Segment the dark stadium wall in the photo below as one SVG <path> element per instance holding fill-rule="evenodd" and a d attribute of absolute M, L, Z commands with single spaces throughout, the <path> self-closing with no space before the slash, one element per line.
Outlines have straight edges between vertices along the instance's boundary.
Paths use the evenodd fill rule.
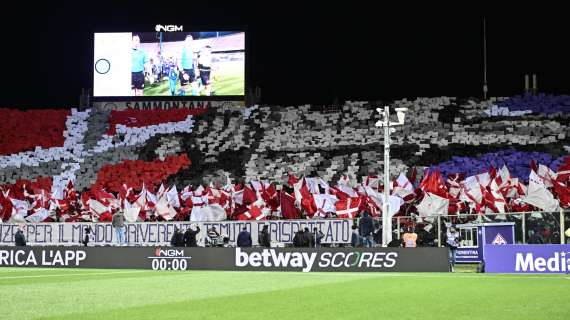
<path fill-rule="evenodd" d="M 522 92 L 524 73 L 536 73 L 539 77 L 539 88 L 544 92 L 565 93 L 570 65 L 564 47 L 565 32 L 570 22 L 553 8 L 543 11 L 534 7 L 522 13 L 515 11 L 522 8 L 501 8 L 494 4 L 492 11 L 485 8 L 458 8 L 428 5 L 406 8 L 374 7 L 357 4 L 340 6 L 324 2 L 298 4 L 286 2 L 264 3 L 197 3 L 177 6 L 177 10 L 157 10 L 155 2 L 99 2 L 91 4 L 65 2 L 35 4 L 32 11 L 22 2 L 5 12 L 4 22 L 11 27 L 2 40 L 12 44 L 0 52 L 2 61 L 7 61 L 2 79 L 4 89 L 0 101 L 2 106 L 66 107 L 77 104 L 80 91 L 91 84 L 92 33 L 96 31 L 139 30 L 150 29 L 158 22 L 217 28 L 246 24 L 250 41 L 251 85 L 263 88 L 263 103 L 278 104 L 330 103 L 336 98 L 343 100 L 370 100 L 425 96 L 480 97 L 482 84 L 482 16 L 487 15 L 489 87 L 491 96 L 506 96 Z M 36 81 L 33 86 L 28 85 L 31 76 Z M 209 14 L 188 14 L 189 10 Z M 26 22 L 22 24 L 21 17 L 26 17 Z"/>

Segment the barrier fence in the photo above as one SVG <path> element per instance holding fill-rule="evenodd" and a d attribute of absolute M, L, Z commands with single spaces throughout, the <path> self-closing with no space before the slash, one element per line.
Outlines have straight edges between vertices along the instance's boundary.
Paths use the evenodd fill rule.
<path fill-rule="evenodd" d="M 555 212 L 528 212 L 497 214 L 488 214 L 484 215 L 476 214 L 450 215 L 437 215 L 425 217 L 411 216 L 393 217 L 394 237 L 399 240 L 408 227 L 412 227 L 418 232 L 419 240 L 428 240 L 424 242 L 420 241 L 420 245 L 425 244 L 427 246 L 443 246 L 446 232 L 449 225 L 469 223 L 494 223 L 513 222 L 515 231 L 515 244 L 563 244 L 570 243 L 570 238 L 566 237 L 565 233 L 570 227 L 570 211 L 566 210 L 562 210 Z M 424 228 L 417 228 L 422 225 Z"/>

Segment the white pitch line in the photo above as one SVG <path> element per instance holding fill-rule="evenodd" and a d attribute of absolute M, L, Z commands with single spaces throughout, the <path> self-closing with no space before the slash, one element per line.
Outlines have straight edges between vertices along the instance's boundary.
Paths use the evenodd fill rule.
<path fill-rule="evenodd" d="M 466 278 L 489 279 L 517 279 L 515 280 L 524 279 L 561 279 L 560 277 L 552 276 L 553 277 L 543 276 L 533 276 L 522 274 L 518 275 L 510 274 L 482 274 L 478 275 L 462 274 L 461 275 L 452 273 L 432 274 L 404 274 L 406 273 L 398 274 L 394 274 L 387 273 L 383 274 L 378 274 L 375 276 L 382 277 L 408 277 L 431 278 L 446 278 L 459 279 Z"/>
<path fill-rule="evenodd" d="M 446 273 L 432 274 L 417 274 L 395 273 L 328 273 L 325 272 L 321 273 L 297 273 L 300 275 L 307 276 L 311 275 L 345 277 L 359 277 L 363 278 L 374 277 L 380 278 L 403 277 L 430 278 L 445 278 L 460 279 L 464 278 L 489 279 L 518 279 L 563 279 L 570 280 L 570 277 L 555 277 L 533 276 L 521 274 L 522 275 L 504 274 L 481 274 L 479 275 Z M 87 272 L 79 273 L 58 274 L 36 275 L 12 276 L 0 276 L 0 280 L 7 279 L 42 278 L 47 277 L 87 276 L 96 275 L 126 274 L 150 272 L 155 273 L 160 273 L 159 271 L 147 270 L 134 270 L 132 271 L 98 272 L 94 273 Z M 291 275 L 296 273 L 282 272 L 256 271 L 245 271 L 244 273 L 269 274 L 276 275 Z M 196 276 L 195 272 L 190 272 L 185 275 Z M 231 273 L 236 271 L 221 271 Z M 182 275 L 185 273 L 175 273 L 178 275 Z M 199 272 L 205 270 L 193 270 Z"/>
<path fill-rule="evenodd" d="M 467 273 L 449 273 L 445 272 L 437 273 L 417 273 L 365 272 L 285 272 L 263 271 L 249 271 L 215 271 L 223 273 L 272 275 L 273 276 L 294 276 L 309 277 L 313 276 L 324 277 L 328 276 L 341 278 L 359 278 L 364 279 L 373 278 L 408 277 L 425 278 L 460 279 L 464 278 L 477 279 L 570 279 L 570 278 L 558 277 L 554 274 L 550 274 L 553 276 L 545 276 L 525 274 L 501 274 L 487 273 L 479 274 L 475 273 L 471 274 Z M 187 270 L 193 272 L 188 274 L 182 273 L 177 273 L 179 274 L 196 276 L 195 272 L 209 271 L 207 270 Z M 205 276 L 210 276 L 206 274 Z"/>
<path fill-rule="evenodd" d="M 137 270 L 139 271 L 135 271 L 113 272 L 106 272 L 90 273 L 86 272 L 82 273 L 57 274 L 49 275 L 36 275 L 16 276 L 12 276 L 0 277 L 0 280 L 9 279 L 16 279 L 33 278 L 56 277 L 80 276 L 100 275 L 121 274 L 139 273 L 146 272 L 151 272 L 147 270 Z"/>
<path fill-rule="evenodd" d="M 327 275 L 341 277 L 353 276 L 356 277 L 364 275 L 368 275 L 379 278 L 404 277 L 429 278 L 464 279 L 462 278 L 481 279 L 502 279 L 500 280 L 510 279 L 570 279 L 570 278 L 565 278 L 553 276 L 550 277 L 546 276 L 534 276 L 522 274 L 519 275 L 515 274 L 480 274 L 446 273 L 406 274 L 408 273 L 373 273 L 375 272 L 367 273 L 348 273 L 344 274 L 323 272 L 318 275 Z M 309 275 L 310 273 L 302 273 Z"/>

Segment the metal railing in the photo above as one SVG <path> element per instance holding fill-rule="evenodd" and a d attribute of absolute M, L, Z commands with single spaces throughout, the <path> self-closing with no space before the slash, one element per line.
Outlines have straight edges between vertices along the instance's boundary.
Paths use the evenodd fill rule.
<path fill-rule="evenodd" d="M 509 222 L 513 222 L 515 231 L 515 243 L 520 244 L 540 243 L 549 244 L 563 244 L 570 243 L 570 237 L 566 237 L 565 233 L 570 227 L 570 210 L 562 210 L 554 212 L 546 212 L 542 211 L 528 212 L 517 212 L 502 214 L 469 214 L 447 215 L 420 216 L 416 215 L 392 217 L 392 223 L 394 227 L 393 238 L 397 239 L 401 239 L 401 235 L 410 227 L 417 233 L 420 246 L 443 246 L 442 239 L 444 239 L 448 226 L 460 224 L 498 223 Z M 375 221 L 376 227 L 381 229 L 381 219 L 377 218 Z"/>

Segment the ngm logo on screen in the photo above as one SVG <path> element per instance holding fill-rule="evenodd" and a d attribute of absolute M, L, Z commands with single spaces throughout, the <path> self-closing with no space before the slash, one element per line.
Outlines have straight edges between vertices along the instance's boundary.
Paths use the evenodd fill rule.
<path fill-rule="evenodd" d="M 150 256 L 147 258 L 151 260 L 151 266 L 153 270 L 186 270 L 188 266 L 188 261 L 192 258 L 189 256 L 185 256 L 184 250 L 176 249 L 164 249 L 159 247 L 154 250 L 154 256 Z"/>
<path fill-rule="evenodd" d="M 155 249 L 155 256 L 158 257 L 184 257 L 184 250 L 170 249 L 163 249 L 159 247 Z"/>
<path fill-rule="evenodd" d="M 183 27 L 182 25 L 178 26 L 174 25 L 165 25 L 157 24 L 155 27 L 155 31 L 158 32 L 164 31 L 166 32 L 170 32 L 183 31 Z"/>

